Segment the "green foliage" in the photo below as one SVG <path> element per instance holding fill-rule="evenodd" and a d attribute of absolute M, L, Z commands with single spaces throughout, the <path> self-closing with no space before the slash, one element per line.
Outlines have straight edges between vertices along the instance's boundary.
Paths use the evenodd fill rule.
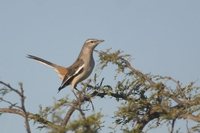
<path fill-rule="evenodd" d="M 97 114 L 93 114 L 84 119 L 80 118 L 77 120 L 73 120 L 75 121 L 70 122 L 66 129 L 66 131 L 73 131 L 77 133 L 97 133 L 99 129 L 100 131 L 101 127 L 101 123 L 102 125 L 101 118 L 103 117 L 101 113 L 95 113 Z"/>
<path fill-rule="evenodd" d="M 124 132 L 141 132 L 148 123 L 152 121 L 157 119 L 159 121 L 156 125 L 152 125 L 152 127 L 156 127 L 160 124 L 164 123 L 167 121 L 178 119 L 188 119 L 188 117 L 195 121 L 200 121 L 199 115 L 194 115 L 194 113 L 199 114 L 200 109 L 199 106 L 200 96 L 199 87 L 194 86 L 194 82 L 184 86 L 178 81 L 170 77 L 163 77 L 158 75 L 154 75 L 144 74 L 133 67 L 130 63 L 129 57 L 128 55 L 124 55 L 119 51 L 113 52 L 111 53 L 109 49 L 105 52 L 99 52 L 100 58 L 100 64 L 103 70 L 109 63 L 113 64 L 117 66 L 116 71 L 120 76 L 121 80 L 117 81 L 116 86 L 112 90 L 119 94 L 127 96 L 122 100 L 124 100 L 118 110 L 116 111 L 115 116 L 116 120 L 116 124 L 124 126 Z M 130 130 L 127 128 L 127 124 L 131 124 L 129 123 L 134 123 L 132 128 Z M 197 117 L 198 119 L 193 119 Z"/>
<path fill-rule="evenodd" d="M 119 73 L 124 72 L 125 66 L 124 67 L 125 63 L 124 65 L 123 60 L 118 60 L 121 59 L 129 59 L 130 57 L 130 55 L 124 54 L 122 54 L 123 52 L 119 50 L 115 52 L 110 52 L 111 49 L 106 50 L 105 52 L 101 51 L 99 53 L 99 57 L 100 59 L 99 64 L 102 66 L 99 68 L 103 69 L 107 66 L 108 66 L 109 63 L 117 65 L 117 73 Z"/>

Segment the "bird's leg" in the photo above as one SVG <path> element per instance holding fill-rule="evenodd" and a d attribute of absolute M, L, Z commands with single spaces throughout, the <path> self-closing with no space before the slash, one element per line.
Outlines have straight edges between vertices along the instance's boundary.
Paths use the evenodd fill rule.
<path fill-rule="evenodd" d="M 72 91 L 76 98 L 77 100 L 78 98 L 74 90 L 74 88 Z"/>
<path fill-rule="evenodd" d="M 74 88 L 72 91 L 77 99 L 78 99 L 78 98 L 75 91 L 74 90 L 75 90 L 79 93 L 77 94 L 81 94 L 81 90 L 80 92 L 75 86 Z"/>
<path fill-rule="evenodd" d="M 79 93 L 79 97 L 81 93 L 84 98 L 85 98 L 91 103 L 93 111 L 94 111 L 94 106 L 92 101 L 91 98 L 82 93 L 82 92 L 75 87 L 74 88 L 72 91 L 77 99 L 78 99 L 78 98 L 74 90 L 78 90 L 76 91 Z"/>
<path fill-rule="evenodd" d="M 74 89 L 80 93 L 80 92 L 75 86 Z"/>

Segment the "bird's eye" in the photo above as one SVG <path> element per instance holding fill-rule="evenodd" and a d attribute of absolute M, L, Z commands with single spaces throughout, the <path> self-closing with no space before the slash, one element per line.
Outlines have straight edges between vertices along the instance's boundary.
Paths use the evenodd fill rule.
<path fill-rule="evenodd" d="M 94 43 L 94 41 L 91 41 L 91 43 Z"/>

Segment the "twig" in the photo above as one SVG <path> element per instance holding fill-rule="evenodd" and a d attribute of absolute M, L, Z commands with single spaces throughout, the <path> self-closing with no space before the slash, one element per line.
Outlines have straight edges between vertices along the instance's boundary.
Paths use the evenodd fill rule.
<path fill-rule="evenodd" d="M 8 84 L 2 81 L 0 81 L 0 85 L 1 84 L 5 86 L 10 89 L 10 90 L 15 92 L 16 93 L 21 97 L 21 95 L 20 91 L 19 91 L 16 89 L 15 89 Z"/>
<path fill-rule="evenodd" d="M 2 98 L 0 98 L 0 101 L 4 102 L 8 104 L 9 104 L 9 108 L 11 108 L 15 107 L 20 109 L 22 107 L 18 106 L 17 107 L 17 103 L 13 103 L 9 101 Z"/>
<path fill-rule="evenodd" d="M 68 123 L 74 111 L 77 110 L 80 112 L 84 119 L 86 117 L 82 114 L 84 114 L 81 108 L 82 103 L 84 103 L 86 101 L 90 101 L 92 100 L 88 97 L 83 94 L 85 93 L 81 92 L 79 92 L 79 94 L 77 98 L 75 98 L 77 99 L 73 101 L 71 106 L 67 112 L 61 124 L 62 127 L 65 127 Z M 80 93 L 84 93 L 82 94 Z"/>
<path fill-rule="evenodd" d="M 20 92 L 21 96 L 21 107 L 24 113 L 25 122 L 25 126 L 27 133 L 31 133 L 30 124 L 29 123 L 28 116 L 25 106 L 25 99 L 23 85 L 22 83 L 19 83 L 21 94 Z"/>
<path fill-rule="evenodd" d="M 172 120 L 172 122 L 171 127 L 172 125 L 171 129 L 171 133 L 175 132 L 174 131 L 174 129 L 176 118 Z"/>
<path fill-rule="evenodd" d="M 64 118 L 62 123 L 61 124 L 62 127 L 66 126 L 68 123 L 71 116 L 76 109 L 77 103 L 76 101 L 75 101 L 66 114 Z"/>
<path fill-rule="evenodd" d="M 19 95 L 21 103 L 21 107 L 16 105 L 17 104 L 13 104 L 13 103 L 2 98 L 1 97 L 1 101 L 5 101 L 3 102 L 10 104 L 10 108 L 14 107 L 20 109 L 18 110 L 14 110 L 21 113 L 19 115 L 22 113 L 24 113 L 23 116 L 25 120 L 25 126 L 27 133 L 31 133 L 30 125 L 29 124 L 28 115 L 26 111 L 25 104 L 25 99 L 23 87 L 22 83 L 19 83 L 20 89 L 20 91 L 14 88 L 8 84 L 2 81 L 0 81 L 0 85 L 1 84 L 5 86 L 12 91 Z M 13 109 L 12 111 L 14 111 Z"/>
<path fill-rule="evenodd" d="M 62 126 L 61 128 L 58 124 L 57 126 L 56 124 L 49 121 L 41 117 L 40 115 L 31 113 L 29 112 L 27 112 L 28 116 L 28 118 L 40 123 L 47 126 L 48 127 L 49 127 L 58 131 L 62 130 Z M 26 117 L 23 111 L 24 110 L 19 109 L 9 108 L 0 108 L 0 112 L 2 113 L 6 113 L 15 114 L 20 116 L 24 118 Z"/>

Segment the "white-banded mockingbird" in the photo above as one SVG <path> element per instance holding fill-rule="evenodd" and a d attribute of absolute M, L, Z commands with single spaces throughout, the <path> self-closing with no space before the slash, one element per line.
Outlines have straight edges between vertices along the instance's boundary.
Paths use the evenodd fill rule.
<path fill-rule="evenodd" d="M 43 59 L 32 55 L 28 55 L 27 57 L 31 59 L 33 59 L 37 61 L 54 69 L 58 74 L 62 82 L 61 86 L 58 88 L 58 92 L 68 85 L 70 85 L 73 87 L 71 88 L 77 89 L 76 87 L 78 83 L 86 79 L 91 73 L 94 67 L 95 63 L 93 57 L 93 52 L 95 47 L 99 44 L 105 40 L 91 39 L 87 39 L 84 44 L 78 57 L 74 63 L 70 66 L 69 67 L 65 67 L 55 64 Z"/>

